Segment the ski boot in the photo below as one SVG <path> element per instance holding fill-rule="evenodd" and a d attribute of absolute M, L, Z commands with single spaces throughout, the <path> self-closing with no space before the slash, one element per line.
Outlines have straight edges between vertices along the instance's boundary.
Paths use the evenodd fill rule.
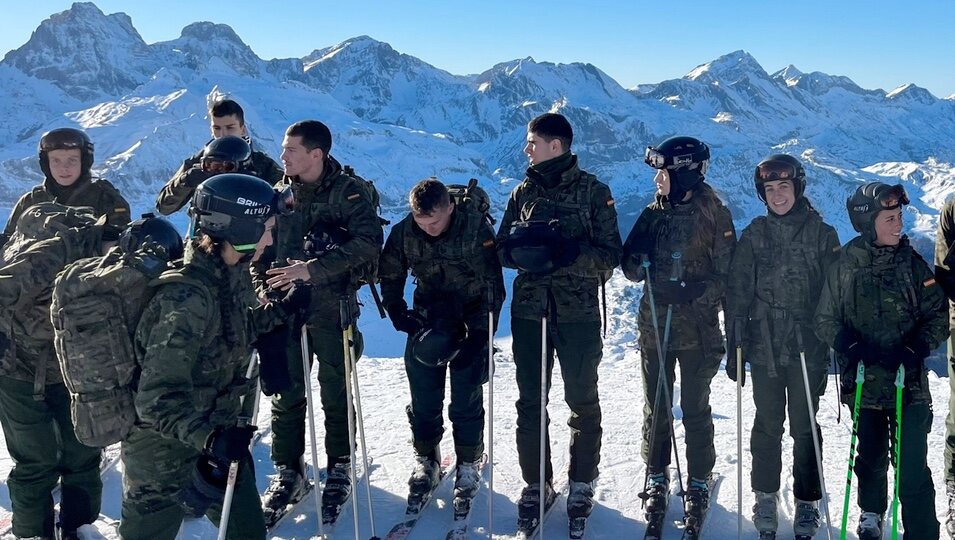
<path fill-rule="evenodd" d="M 467 462 L 457 462 L 454 490 L 454 497 L 472 499 L 477 493 L 480 487 L 481 471 L 481 461 Z"/>
<path fill-rule="evenodd" d="M 284 510 L 289 505 L 298 502 L 306 492 L 306 486 L 303 474 L 305 468 L 304 461 L 300 459 L 298 465 L 277 465 L 275 470 L 278 474 L 270 483 L 263 496 L 263 510 L 266 515 L 267 524 L 269 514 Z"/>
<path fill-rule="evenodd" d="M 883 515 L 877 514 L 873 512 L 862 512 L 857 530 L 857 535 L 859 540 L 882 540 Z"/>
<path fill-rule="evenodd" d="M 441 474 L 439 452 L 437 448 L 428 454 L 416 456 L 416 465 L 409 480 L 408 510 L 412 512 L 419 511 L 425 504 L 440 481 Z"/>
<path fill-rule="evenodd" d="M 352 490 L 350 478 L 351 470 L 351 463 L 349 455 L 341 457 L 328 457 L 327 478 L 322 494 L 322 504 L 323 522 L 328 523 L 334 523 L 337 519 L 342 507 L 349 498 Z"/>
<path fill-rule="evenodd" d="M 527 485 L 522 491 L 521 496 L 518 502 L 518 529 L 526 533 L 534 530 L 540 525 L 539 521 L 540 513 L 540 484 L 535 483 Z M 549 509 L 556 499 L 556 494 L 550 482 L 545 483 L 545 512 Z"/>
<path fill-rule="evenodd" d="M 569 493 L 567 499 L 567 510 L 569 521 L 569 538 L 575 540 L 583 538 L 587 521 L 593 509 L 594 503 L 594 482 L 584 482 L 570 481 Z"/>
<path fill-rule="evenodd" d="M 665 467 L 661 469 L 650 468 L 644 491 L 638 495 L 644 502 L 644 511 L 647 524 L 645 538 L 649 540 L 660 539 L 669 499 L 669 469 Z"/>
<path fill-rule="evenodd" d="M 793 522 L 795 540 L 809 540 L 814 537 L 820 526 L 821 520 L 820 513 L 818 507 L 818 501 L 809 501 L 801 500 L 797 498 L 796 503 L 795 515 Z"/>
<path fill-rule="evenodd" d="M 758 532 L 760 540 L 771 540 L 775 538 L 778 525 L 778 492 L 771 493 L 754 490 L 754 493 L 756 501 L 753 507 L 753 516 L 752 521 Z"/>
<path fill-rule="evenodd" d="M 709 478 L 699 478 L 691 477 L 684 500 L 684 523 L 688 531 L 699 531 L 709 509 Z"/>

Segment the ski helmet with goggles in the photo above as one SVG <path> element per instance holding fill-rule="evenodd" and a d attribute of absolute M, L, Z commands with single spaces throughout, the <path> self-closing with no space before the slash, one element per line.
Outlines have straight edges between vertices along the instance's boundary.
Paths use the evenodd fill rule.
<path fill-rule="evenodd" d="M 889 185 L 879 182 L 863 184 L 847 200 L 847 208 L 851 224 L 857 232 L 871 239 L 875 238 L 875 219 L 879 212 L 885 210 L 892 210 L 910 203 L 909 199 L 902 185 Z"/>
<path fill-rule="evenodd" d="M 81 154 L 81 176 L 90 172 L 94 159 L 94 145 L 86 133 L 78 129 L 72 128 L 58 128 L 42 134 L 38 146 L 38 156 L 41 169 L 46 177 L 52 178 L 49 163 L 49 150 L 79 149 Z"/>
<path fill-rule="evenodd" d="M 182 258 L 184 253 L 182 237 L 170 221 L 162 217 L 158 217 L 151 213 L 145 213 L 141 218 L 130 223 L 122 232 L 119 237 L 119 247 L 125 253 L 132 253 L 146 246 L 153 253 L 168 261 L 172 261 Z"/>
<path fill-rule="evenodd" d="M 290 214 L 295 204 L 291 186 L 287 186 L 280 192 L 263 180 L 250 175 L 233 173 L 227 173 L 214 176 L 201 183 L 195 191 L 189 211 L 192 220 L 191 225 L 193 232 L 201 232 L 216 240 L 227 240 L 238 253 L 252 253 L 265 231 L 265 224 L 271 216 L 278 214 L 285 215 Z"/>
<path fill-rule="evenodd" d="M 411 353 L 414 359 L 425 366 L 434 367 L 441 367 L 447 365 L 458 356 L 468 335 L 467 325 L 461 321 L 444 319 L 429 324 L 415 335 L 411 345 Z"/>
<path fill-rule="evenodd" d="M 245 172 L 251 168 L 251 148 L 248 142 L 238 136 L 225 136 L 210 141 L 204 148 L 200 163 L 203 171 L 217 174 L 222 173 Z"/>
<path fill-rule="evenodd" d="M 792 156 L 785 154 L 774 154 L 764 159 L 757 165 L 754 175 L 755 186 L 759 197 L 764 203 L 766 202 L 765 187 L 766 182 L 774 181 L 789 180 L 793 185 L 795 197 L 797 201 L 804 193 L 806 183 L 805 178 L 805 171 L 799 160 Z"/>
<path fill-rule="evenodd" d="M 670 192 L 667 197 L 671 204 L 679 204 L 683 202 L 686 193 L 694 189 L 705 180 L 704 176 L 709 166 L 710 154 L 708 146 L 698 139 L 686 136 L 669 137 L 656 147 L 647 147 L 645 155 L 645 163 L 658 170 L 665 170 L 669 177 L 670 183 Z"/>

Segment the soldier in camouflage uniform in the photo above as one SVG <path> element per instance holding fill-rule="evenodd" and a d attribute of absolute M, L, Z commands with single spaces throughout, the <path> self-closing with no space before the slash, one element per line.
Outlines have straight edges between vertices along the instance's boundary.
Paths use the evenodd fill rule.
<path fill-rule="evenodd" d="M 429 493 L 438 482 L 440 457 L 439 445 L 443 432 L 443 405 L 447 365 L 450 357 L 451 402 L 448 414 L 453 427 L 457 463 L 456 492 L 472 498 L 479 485 L 479 464 L 483 451 L 483 430 L 485 414 L 482 397 L 482 385 L 487 379 L 488 310 L 499 313 L 504 295 L 503 276 L 497 256 L 493 230 L 482 212 L 465 204 L 459 207 L 452 203 L 447 187 L 435 178 L 418 182 L 410 194 L 411 213 L 391 229 L 380 259 L 379 273 L 384 304 L 396 329 L 408 334 L 405 363 L 411 391 L 411 403 L 407 410 L 412 431 L 417 463 L 411 482 L 411 493 Z M 404 288 L 409 269 L 415 278 L 414 309 L 410 311 L 404 297 Z M 449 338 L 448 326 L 458 330 L 462 322 L 467 326 L 463 339 Z M 493 305 L 488 305 L 488 289 L 493 293 Z M 432 331 L 415 338 L 425 327 Z"/>
<path fill-rule="evenodd" d="M 180 167 L 163 187 L 157 197 L 156 208 L 161 214 L 168 215 L 181 209 L 191 198 L 197 185 L 217 173 L 202 165 L 205 148 L 183 161 Z M 244 119 L 244 111 L 238 103 L 231 99 L 220 99 L 211 104 L 208 113 L 213 140 L 228 136 L 242 137 L 251 145 L 251 140 Z M 246 173 L 263 179 L 273 185 L 283 178 L 282 168 L 264 152 L 252 149 L 251 160 L 247 170 L 221 171 Z"/>
<path fill-rule="evenodd" d="M 263 539 L 267 535 L 249 448 L 255 426 L 242 425 L 237 420 L 251 408 L 251 399 L 242 407 L 240 398 L 248 394 L 253 384 L 245 377 L 255 330 L 249 308 L 242 299 L 250 296 L 249 264 L 256 261 L 272 241 L 274 213 L 283 207 L 271 185 L 257 178 L 239 174 L 221 174 L 198 186 L 190 212 L 194 237 L 188 242 L 182 267 L 168 272 L 179 277 L 160 284 L 145 308 L 134 335 L 134 353 L 141 368 L 134 399 L 138 421 L 122 444 L 124 486 L 120 535 L 125 539 L 174 539 L 187 512 L 195 512 L 185 495 L 197 481 L 197 461 L 207 459 L 225 468 L 233 461 L 240 462 L 226 538 L 239 539 Z M 218 525 L 221 511 L 221 499 L 206 507 L 206 515 Z"/>
<path fill-rule="evenodd" d="M 523 479 L 527 483 L 519 503 L 519 522 L 530 525 L 538 514 L 540 482 L 541 356 L 542 316 L 547 309 L 548 337 L 547 363 L 548 381 L 556 350 L 564 380 L 565 398 L 571 410 L 570 482 L 571 492 L 567 504 L 572 516 L 588 516 L 593 504 L 593 481 L 597 478 L 602 432 L 596 370 L 602 357 L 602 344 L 598 288 L 618 264 L 622 249 L 614 203 L 609 187 L 579 167 L 577 156 L 570 151 L 574 133 L 568 121 L 560 114 L 546 113 L 528 123 L 525 151 L 530 163 L 525 179 L 511 192 L 497 237 L 503 266 L 518 269 L 511 306 L 513 349 L 519 392 L 516 440 Z M 549 438 L 545 442 L 545 484 L 548 492 L 553 490 Z"/>
<path fill-rule="evenodd" d="M 667 393 L 657 396 L 661 353 L 665 351 L 665 381 L 671 397 L 677 358 L 681 372 L 681 405 L 686 436 L 687 469 L 690 482 L 685 498 L 687 515 L 702 513 L 709 501 L 707 482 L 715 462 L 714 429 L 709 401 L 711 380 L 717 372 L 724 353 L 723 336 L 717 319 L 724 300 L 727 276 L 736 241 L 731 214 L 704 180 L 710 157 L 707 145 L 692 137 L 671 137 L 656 147 L 648 147 L 645 161 L 656 170 L 657 194 L 654 201 L 642 212 L 625 241 L 622 268 L 628 279 L 637 282 L 649 280 L 655 302 L 656 320 L 651 315 L 649 295 L 644 294 L 640 302 L 638 319 L 645 399 L 642 456 L 648 467 L 646 492 L 650 498 L 647 503 L 648 515 L 658 504 L 665 505 L 671 449 Z M 664 314 L 672 309 L 672 322 L 667 329 Z M 649 275 L 642 265 L 645 258 L 650 262 Z"/>
<path fill-rule="evenodd" d="M 8 452 L 15 462 L 7 482 L 13 511 L 13 534 L 19 538 L 54 538 L 54 509 L 51 491 L 58 482 L 62 484 L 59 530 L 60 538 L 76 538 L 76 528 L 94 522 L 100 511 L 102 484 L 99 472 L 100 449 L 84 446 L 75 438 L 70 410 L 70 396 L 64 384 L 54 349 L 50 302 L 55 277 L 67 264 L 80 258 L 98 255 L 115 242 L 115 233 L 102 219 L 95 223 L 92 215 L 83 207 L 71 222 L 79 227 L 62 230 L 54 237 L 34 242 L 14 256 L 8 248 L 9 259 L 0 271 L 0 306 L 4 328 L 0 332 L 0 417 Z M 66 207 L 47 202 L 29 208 L 23 213 L 11 243 L 16 242 L 28 229 L 45 226 L 54 227 L 49 221 L 59 217 L 39 211 L 42 206 L 67 210 Z M 104 228 L 112 241 L 104 240 Z"/>
<path fill-rule="evenodd" d="M 840 259 L 830 269 L 815 312 L 816 334 L 838 353 L 837 359 L 842 370 L 842 400 L 852 407 L 857 366 L 865 365 L 858 424 L 859 441 L 855 466 L 858 483 L 858 501 L 862 512 L 857 532 L 860 540 L 882 538 L 887 499 L 887 471 L 891 454 L 889 449 L 896 427 L 896 374 L 900 366 L 904 366 L 899 495 L 906 538 L 939 538 L 939 524 L 935 516 L 935 490 L 927 460 L 927 436 L 932 423 L 931 397 L 924 360 L 941 342 L 947 333 L 945 293 L 937 284 L 930 269 L 902 234 L 902 206 L 909 202 L 902 185 L 890 186 L 878 182 L 862 185 L 846 202 L 853 228 L 861 234 L 844 245 Z"/>
<path fill-rule="evenodd" d="M 13 232 L 22 213 L 29 207 L 42 202 L 51 201 L 67 206 L 77 207 L 82 206 L 91 207 L 97 216 L 103 215 L 107 216 L 107 224 L 114 227 L 114 236 L 130 222 L 130 206 L 116 188 L 105 179 L 91 177 L 91 169 L 94 159 L 94 145 L 84 132 L 71 128 L 59 128 L 46 133 L 41 137 L 38 150 L 40 167 L 45 177 L 44 181 L 19 198 L 13 209 L 0 239 L 0 244 L 4 244 Z"/>
<path fill-rule="evenodd" d="M 735 251 L 728 281 L 726 319 L 728 351 L 726 373 L 732 380 L 737 381 L 736 346 L 741 345 L 744 361 L 750 363 L 756 413 L 751 438 L 752 467 L 751 484 L 756 496 L 753 522 L 760 533 L 775 533 L 777 528 L 777 506 L 780 484 L 783 425 L 788 413 L 794 455 L 793 468 L 795 505 L 794 530 L 797 538 L 811 538 L 819 527 L 818 502 L 822 495 L 811 430 L 815 419 L 809 417 L 799 352 L 804 352 L 814 412 L 825 389 L 828 363 L 828 348 L 817 339 L 813 331 L 812 318 L 828 267 L 838 258 L 841 249 L 835 229 L 824 222 L 805 196 L 805 172 L 800 162 L 792 156 L 777 153 L 762 161 L 755 170 L 756 191 L 768 210 L 766 216 L 757 217 L 743 231 Z M 746 384 L 744 372 L 739 384 Z M 736 343 L 738 334 L 743 342 Z"/>
<path fill-rule="evenodd" d="M 935 276 L 949 301 L 949 334 L 947 342 L 948 368 L 950 391 L 949 408 L 946 420 L 946 444 L 944 454 L 944 477 L 949 504 L 945 526 L 950 536 L 955 537 L 955 199 L 951 199 L 941 208 L 935 244 Z"/>
<path fill-rule="evenodd" d="M 349 175 L 338 161 L 329 155 L 332 142 L 330 131 L 322 122 L 307 120 L 289 126 L 284 139 L 282 159 L 287 176 L 278 185 L 291 187 L 295 197 L 295 212 L 278 220 L 274 267 L 269 269 L 270 260 L 264 259 L 254 267 L 260 293 L 267 288 L 277 290 L 288 289 L 295 281 L 314 284 L 307 328 L 312 351 L 317 356 L 321 403 L 325 414 L 325 448 L 328 458 L 328 476 L 322 501 L 328 505 L 343 502 L 349 495 L 350 444 L 348 430 L 342 329 L 340 321 L 340 300 L 346 298 L 353 316 L 358 315 L 356 269 L 377 260 L 383 240 L 383 231 L 374 206 L 367 196 L 361 180 Z M 272 458 L 279 474 L 265 494 L 265 508 L 281 508 L 300 497 L 303 491 L 306 391 L 299 336 L 289 340 L 288 354 L 292 388 L 272 398 Z M 304 237 L 317 229 L 343 231 L 346 237 L 336 248 L 314 258 L 305 252 Z M 363 347 L 362 336 L 356 327 L 354 335 L 356 354 L 360 357 Z"/>

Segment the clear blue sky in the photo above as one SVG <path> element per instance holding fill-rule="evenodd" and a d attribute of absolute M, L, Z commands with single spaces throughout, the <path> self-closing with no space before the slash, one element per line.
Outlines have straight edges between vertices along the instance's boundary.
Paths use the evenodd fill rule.
<path fill-rule="evenodd" d="M 771 73 L 792 63 L 802 70 L 850 76 L 859 86 L 889 90 L 908 81 L 926 88 L 940 98 L 955 94 L 955 0 L 910 0 L 906 2 L 841 0 L 759 1 L 685 0 L 681 2 L 633 0 L 536 1 L 340 0 L 283 1 L 141 0 L 131 1 L 99 0 L 95 2 L 106 14 L 124 10 L 147 43 L 175 39 L 186 24 L 203 19 L 230 25 L 261 58 L 301 57 L 314 50 L 363 34 L 391 44 L 396 49 L 456 74 L 478 73 L 499 62 L 530 56 L 539 61 L 563 62 L 584 61 L 596 65 L 626 87 L 683 76 L 695 66 L 740 48 L 749 52 Z M 4 53 L 25 43 L 37 25 L 51 14 L 70 8 L 70 0 L 9 1 L 0 20 L 0 52 Z"/>

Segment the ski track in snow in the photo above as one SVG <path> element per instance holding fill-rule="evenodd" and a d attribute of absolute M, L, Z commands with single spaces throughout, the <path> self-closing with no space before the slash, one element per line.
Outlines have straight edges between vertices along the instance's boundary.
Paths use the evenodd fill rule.
<path fill-rule="evenodd" d="M 643 403 L 638 351 L 628 341 L 634 335 L 617 322 L 611 329 L 599 373 L 604 434 L 595 510 L 588 524 L 586 539 L 642 538 L 645 526 L 639 498 L 645 471 L 639 455 Z M 408 477 L 414 464 L 405 409 L 409 394 L 402 361 L 398 358 L 363 358 L 358 364 L 369 454 L 373 456 L 371 483 L 376 533 L 381 537 L 403 517 Z M 517 392 L 510 352 L 510 336 L 499 337 L 495 379 L 494 492 L 491 496 L 485 483 L 474 504 L 470 520 L 471 538 L 486 538 L 489 494 L 493 501 L 494 538 L 516 538 L 516 501 L 523 486 L 514 443 Z M 715 470 L 725 476 L 703 534 L 708 538 L 735 538 L 737 533 L 737 476 L 735 386 L 721 370 L 712 382 L 712 401 L 717 459 Z M 842 423 L 836 423 L 835 380 L 831 377 L 818 416 L 824 435 L 824 466 L 836 536 L 841 521 L 849 438 L 848 412 L 843 408 Z M 929 373 L 936 414 L 929 438 L 929 461 L 936 487 L 936 510 L 941 521 L 946 505 L 941 463 L 948 396 L 948 380 Z M 551 393 L 551 433 L 556 486 L 566 485 L 569 432 L 566 422 L 570 412 L 564 403 L 562 379 L 556 375 Z M 444 489 L 422 517 L 411 538 L 426 539 L 443 538 L 453 519 L 449 490 Z M 743 388 L 744 537 L 754 538 L 756 533 L 749 517 L 754 500 L 749 485 L 749 434 L 755 412 L 750 384 Z M 309 498 L 271 534 L 276 539 L 303 539 L 317 536 L 313 500 Z M 780 538 L 790 538 L 793 512 L 791 466 L 792 445 L 787 433 L 784 437 Z M 111 521 L 120 519 L 121 465 L 105 473 L 102 514 Z M 268 452 L 272 434 L 266 434 L 253 452 L 260 491 L 264 491 L 270 474 L 274 474 Z M 564 497 L 545 524 L 544 538 L 563 538 L 568 533 Z M 358 489 L 360 538 L 371 538 L 372 532 L 364 483 Z M 215 538 L 216 527 L 204 520 L 191 524 L 182 538 Z M 347 511 L 332 538 L 354 538 L 353 515 Z M 672 498 L 665 534 L 678 534 L 672 521 L 680 516 L 678 498 Z M 682 415 L 678 405 L 674 409 L 678 447 L 685 450 L 684 431 L 679 421 Z M 0 489 L 0 518 L 11 511 L 5 481 Z M 8 472 L 12 464 L 4 445 L 0 447 L 0 471 Z M 854 492 L 850 509 L 850 539 L 859 515 Z M 264 397 L 260 409 L 259 425 L 268 425 L 269 403 Z M 444 453 L 453 452 L 450 430 L 441 442 Z M 114 529 L 101 524 L 100 530 L 106 538 L 118 538 Z M 321 419 L 319 411 L 319 455 L 323 457 Z M 317 400 L 317 381 L 311 384 Z M 679 399 L 679 378 L 674 398 Z M 825 538 L 821 529 L 816 538 Z"/>

